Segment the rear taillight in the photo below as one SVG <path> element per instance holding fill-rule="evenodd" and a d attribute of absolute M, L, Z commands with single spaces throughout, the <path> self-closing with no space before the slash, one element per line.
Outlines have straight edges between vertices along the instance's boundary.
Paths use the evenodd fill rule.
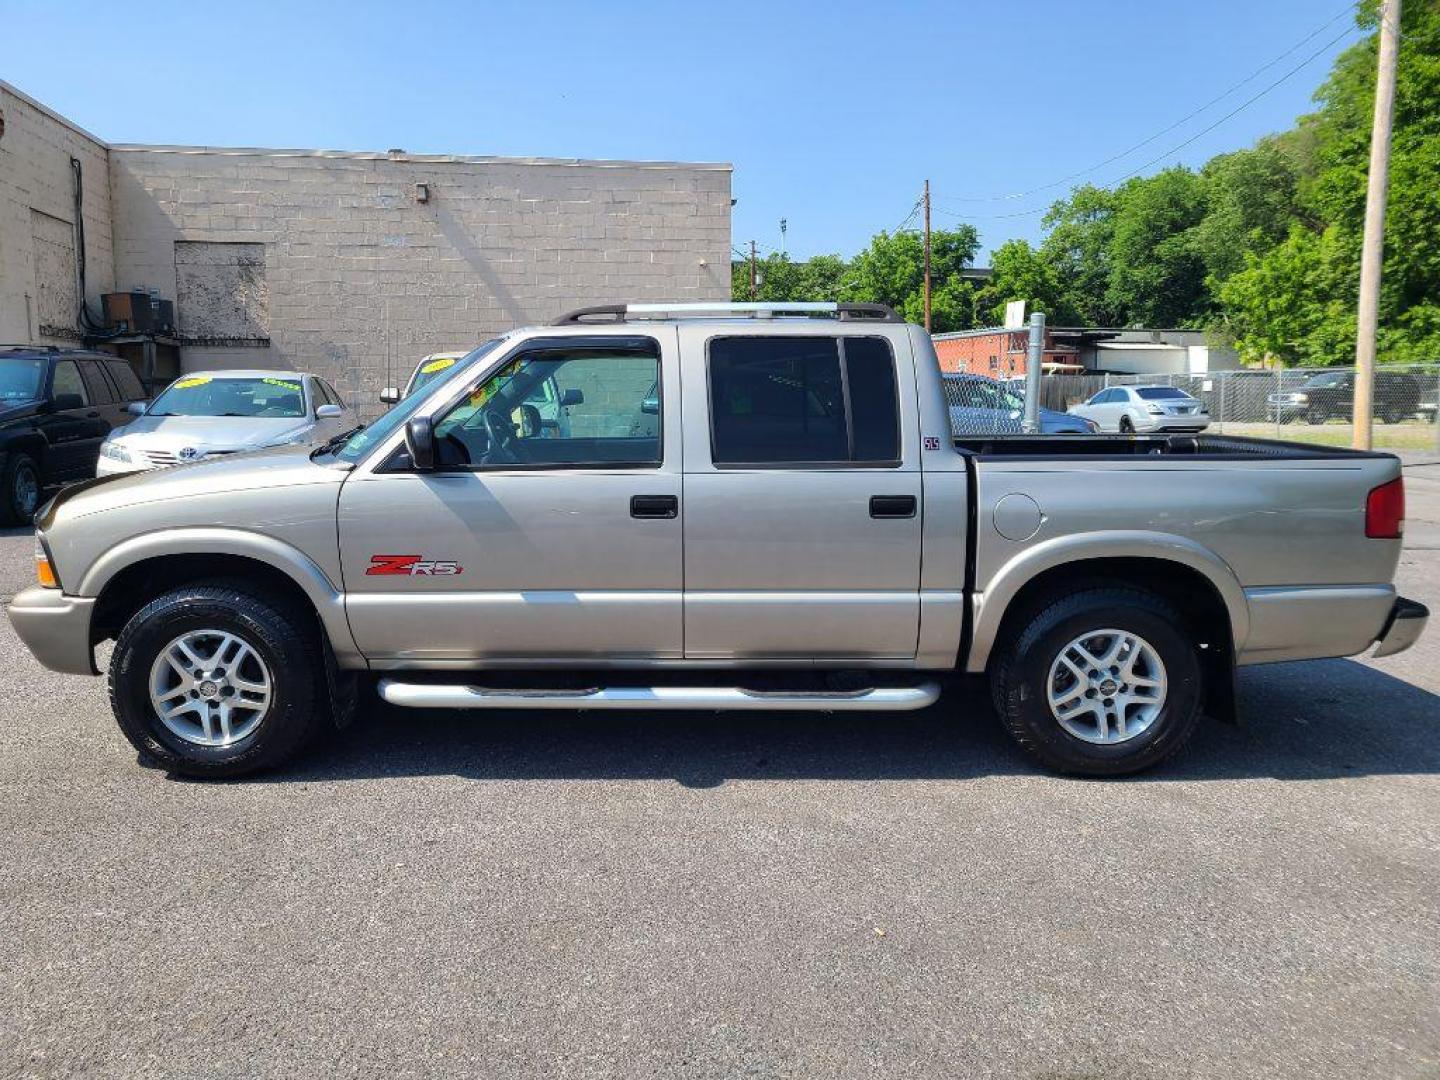
<path fill-rule="evenodd" d="M 1398 539 L 1402 537 L 1405 512 L 1404 483 L 1401 477 L 1374 488 L 1368 494 L 1366 504 L 1365 535 L 1370 538 Z"/>

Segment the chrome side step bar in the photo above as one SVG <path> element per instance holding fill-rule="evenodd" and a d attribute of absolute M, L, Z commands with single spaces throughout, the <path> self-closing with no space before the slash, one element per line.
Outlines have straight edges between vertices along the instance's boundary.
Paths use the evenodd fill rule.
<path fill-rule="evenodd" d="M 764 692 L 735 687 L 677 686 L 596 688 L 568 690 L 491 689 L 471 686 L 412 683 L 383 678 L 379 684 L 379 695 L 390 704 L 407 707 L 447 709 L 675 710 L 842 711 L 894 711 L 922 709 L 938 701 L 940 684 L 928 681 L 912 687 L 874 688 L 850 692 Z"/>

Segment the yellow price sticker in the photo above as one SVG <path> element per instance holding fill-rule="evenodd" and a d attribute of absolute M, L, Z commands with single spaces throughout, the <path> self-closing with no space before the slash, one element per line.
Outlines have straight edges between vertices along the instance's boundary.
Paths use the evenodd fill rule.
<path fill-rule="evenodd" d="M 420 369 L 422 374 L 430 374 L 447 369 L 455 364 L 456 358 L 441 358 L 424 365 Z"/>
<path fill-rule="evenodd" d="M 293 382 L 271 378 L 265 378 L 261 381 L 268 385 L 276 386 L 281 388 L 298 392 L 301 388 L 299 384 Z"/>
<path fill-rule="evenodd" d="M 213 380 L 208 376 L 198 376 L 179 380 L 174 385 L 174 389 L 186 389 L 206 384 Z"/>

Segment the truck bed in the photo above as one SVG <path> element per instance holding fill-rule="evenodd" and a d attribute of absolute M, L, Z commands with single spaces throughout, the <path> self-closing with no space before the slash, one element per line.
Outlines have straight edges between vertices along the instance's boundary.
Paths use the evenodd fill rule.
<path fill-rule="evenodd" d="M 1333 460 L 1394 457 L 1388 453 L 1248 437 L 1204 434 L 1196 435 L 1159 434 L 1155 435 L 1022 435 L 956 436 L 953 444 L 963 453 L 981 458 L 1021 457 L 1101 460 L 1142 456 L 1198 456 L 1213 460 L 1252 460 L 1258 458 L 1293 460 Z"/>

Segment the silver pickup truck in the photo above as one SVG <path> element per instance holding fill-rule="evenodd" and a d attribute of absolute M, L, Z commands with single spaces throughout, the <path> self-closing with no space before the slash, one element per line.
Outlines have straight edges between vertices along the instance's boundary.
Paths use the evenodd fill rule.
<path fill-rule="evenodd" d="M 1024 748 L 1052 769 L 1103 776 L 1137 771 L 1178 751 L 1204 714 L 1231 717 L 1237 665 L 1403 650 L 1421 634 L 1428 612 L 1393 589 L 1404 514 L 1400 464 L 1394 456 L 1207 435 L 952 438 L 937 357 L 927 334 L 876 305 L 634 305 L 589 309 L 488 342 L 369 426 L 315 449 L 287 448 L 77 485 L 58 494 L 37 516 L 39 584 L 15 597 L 8 616 L 36 658 L 55 671 L 96 674 L 95 646 L 113 637 L 108 691 L 121 729 L 142 754 L 183 775 L 231 776 L 282 762 L 325 726 L 344 725 L 371 682 L 391 705 L 459 709 L 904 710 L 936 703 L 941 673 L 987 675 L 1000 719 Z M 565 425 L 542 424 L 532 392 L 550 380 L 565 399 Z"/>

